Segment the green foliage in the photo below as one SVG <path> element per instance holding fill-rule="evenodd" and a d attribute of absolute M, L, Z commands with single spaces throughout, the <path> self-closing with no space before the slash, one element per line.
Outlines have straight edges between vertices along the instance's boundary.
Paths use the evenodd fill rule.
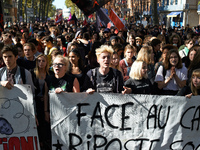
<path fill-rule="evenodd" d="M 74 4 L 71 0 L 65 0 L 65 3 L 66 7 L 70 8 L 71 6 L 71 14 L 77 13 L 81 10 L 76 6 L 75 2 Z"/>
<path fill-rule="evenodd" d="M 53 4 L 51 3 L 48 14 L 48 17 L 54 17 L 56 10 L 56 6 L 55 5 L 51 5 Z"/>
<path fill-rule="evenodd" d="M 65 0 L 65 5 L 69 8 L 70 7 L 74 7 L 75 4 L 70 0 Z"/>

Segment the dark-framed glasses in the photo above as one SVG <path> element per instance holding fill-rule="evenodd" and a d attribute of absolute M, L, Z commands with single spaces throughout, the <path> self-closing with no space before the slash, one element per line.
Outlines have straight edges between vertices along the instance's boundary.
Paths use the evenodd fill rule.
<path fill-rule="evenodd" d="M 57 67 L 60 68 L 61 68 L 65 65 L 61 63 L 53 63 L 53 67 L 59 66 Z"/>

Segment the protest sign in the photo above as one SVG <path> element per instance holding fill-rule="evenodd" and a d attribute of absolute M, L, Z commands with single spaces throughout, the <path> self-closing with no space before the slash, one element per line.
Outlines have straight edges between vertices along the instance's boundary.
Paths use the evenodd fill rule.
<path fill-rule="evenodd" d="M 183 149 L 192 150 L 192 149 L 199 150 L 200 148 L 199 128 L 200 124 L 200 96 L 195 96 L 190 99 L 184 97 L 174 96 L 137 95 L 107 94 L 103 94 L 95 93 L 91 95 L 87 95 L 86 93 L 62 93 L 60 94 L 50 93 L 50 109 L 52 136 L 52 149 L 54 150 L 58 149 L 67 150 L 115 150 L 179 150 Z"/>
<path fill-rule="evenodd" d="M 37 129 L 35 121 L 35 117 L 33 101 L 33 97 L 31 89 L 32 88 L 28 85 L 21 85 L 17 84 L 10 90 L 1 86 L 0 87 L 0 150 L 39 150 L 39 141 L 37 133 Z"/>

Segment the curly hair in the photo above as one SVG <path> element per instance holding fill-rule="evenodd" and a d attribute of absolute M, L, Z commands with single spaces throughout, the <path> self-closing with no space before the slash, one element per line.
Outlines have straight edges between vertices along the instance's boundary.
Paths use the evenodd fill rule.
<path fill-rule="evenodd" d="M 178 47 L 182 46 L 181 45 L 181 39 L 179 35 L 177 34 L 172 34 L 174 35 L 170 36 L 169 41 L 170 44 L 173 44 L 173 38 L 178 38 L 177 48 Z"/>
<path fill-rule="evenodd" d="M 178 64 L 176 66 L 177 69 L 179 69 L 183 67 L 181 58 L 177 50 L 176 49 L 172 49 L 168 51 L 166 58 L 163 64 L 165 69 L 166 70 L 170 69 L 172 66 L 170 63 L 170 56 L 172 53 L 176 53 L 177 56 L 179 60 L 178 59 Z"/>

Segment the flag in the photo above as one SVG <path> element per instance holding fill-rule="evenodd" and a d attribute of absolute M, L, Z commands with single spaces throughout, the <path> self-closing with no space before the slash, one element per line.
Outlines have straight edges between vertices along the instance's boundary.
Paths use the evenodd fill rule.
<path fill-rule="evenodd" d="M 71 16 L 70 24 L 75 24 L 76 26 L 77 22 L 77 19 L 75 14 L 73 14 L 72 18 Z"/>
<path fill-rule="evenodd" d="M 121 20 L 118 16 L 114 11 L 115 10 L 111 9 L 109 17 L 110 19 L 114 24 L 118 30 L 122 30 L 125 26 Z"/>
<path fill-rule="evenodd" d="M 33 30 L 32 25 L 31 23 L 29 30 L 29 35 L 30 37 L 33 33 Z"/>
<path fill-rule="evenodd" d="M 71 11 L 67 21 L 70 21 L 72 18 L 71 13 Z"/>
<path fill-rule="evenodd" d="M 63 19 L 62 14 L 63 13 L 59 14 L 58 18 L 56 15 L 56 20 L 57 18 L 56 23 L 56 24 L 61 23 Z"/>
<path fill-rule="evenodd" d="M 2 32 L 4 29 L 4 23 L 3 14 L 2 5 L 2 1 L 0 0 L 0 31 Z"/>
<path fill-rule="evenodd" d="M 104 12 L 102 8 L 101 8 L 97 10 L 96 14 L 97 28 L 98 32 L 100 30 L 98 29 L 102 26 L 108 27 L 107 26 L 110 21 L 111 21 L 107 14 Z"/>
<path fill-rule="evenodd" d="M 107 25 L 107 28 L 110 28 L 114 26 L 114 25 L 111 20 Z"/>
<path fill-rule="evenodd" d="M 93 14 L 89 15 L 88 18 L 91 18 L 89 19 L 93 18 Z"/>
<path fill-rule="evenodd" d="M 83 23 L 83 26 L 86 26 L 88 24 L 86 20 L 86 17 Z"/>
<path fill-rule="evenodd" d="M 72 0 L 72 2 L 76 4 L 79 8 L 80 9 L 82 10 L 84 14 L 88 16 L 89 15 L 96 11 L 96 10 L 104 5 L 110 1 L 112 0 Z"/>
<path fill-rule="evenodd" d="M 56 23 L 58 19 L 58 15 L 56 15 L 55 21 Z"/>

